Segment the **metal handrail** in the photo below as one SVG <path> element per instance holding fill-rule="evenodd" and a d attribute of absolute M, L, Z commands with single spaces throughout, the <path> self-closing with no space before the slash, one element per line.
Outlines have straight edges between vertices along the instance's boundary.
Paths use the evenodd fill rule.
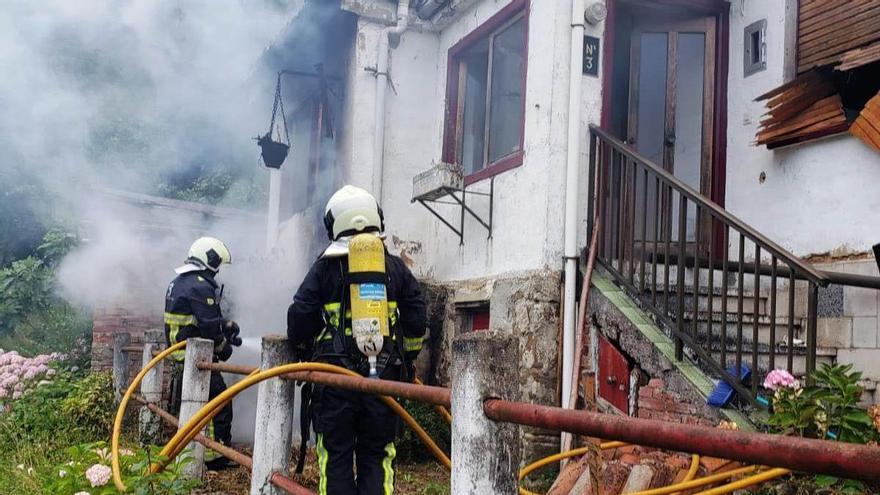
<path fill-rule="evenodd" d="M 780 331 L 786 333 L 788 343 L 795 339 L 795 298 L 802 297 L 795 284 L 807 284 L 805 325 L 797 324 L 797 332 L 805 331 L 806 359 L 803 370 L 808 380 L 816 367 L 818 288 L 841 278 L 817 270 L 763 235 L 659 166 L 596 126 L 590 126 L 589 196 L 588 230 L 599 228 L 598 263 L 671 334 L 675 345 L 675 358 L 683 361 L 685 346 L 692 351 L 692 355 L 733 387 L 740 396 L 757 406 L 758 382 L 754 377 L 750 387 L 741 383 L 736 371 L 728 371 L 729 363 L 738 371 L 748 362 L 754 376 L 760 367 L 759 344 L 762 339 L 759 318 L 752 318 L 748 325 L 744 322 L 747 312 L 757 313 L 761 300 L 761 276 L 769 278 L 770 334 L 769 368 L 775 368 L 777 333 L 778 280 L 788 285 L 787 325 Z M 713 316 L 716 281 L 720 284 L 721 320 L 717 326 Z M 794 373 L 794 346 L 787 346 L 787 369 Z M 710 316 L 702 321 L 698 315 L 703 292 Z M 746 284 L 753 287 L 752 293 L 746 294 Z M 737 288 L 731 296 L 728 290 L 730 286 Z M 722 275 L 716 280 L 714 276 L 719 269 Z M 594 211 L 599 224 L 593 225 Z M 871 280 L 855 280 L 866 285 Z M 699 290 L 705 283 L 709 291 Z M 761 260 L 770 257 L 768 266 Z M 729 329 L 736 333 L 728 337 Z M 754 261 L 747 261 L 747 253 Z"/>
<path fill-rule="evenodd" d="M 735 216 L 713 201 L 703 196 L 698 192 L 666 170 L 656 165 L 649 159 L 640 154 L 606 131 L 591 123 L 589 127 L 590 132 L 599 136 L 614 146 L 616 150 L 629 158 L 638 162 L 686 197 L 726 223 L 752 238 L 754 242 L 778 258 L 795 267 L 809 280 L 822 286 L 828 285 L 829 281 L 828 277 L 810 266 L 793 254 L 783 248 Z"/>

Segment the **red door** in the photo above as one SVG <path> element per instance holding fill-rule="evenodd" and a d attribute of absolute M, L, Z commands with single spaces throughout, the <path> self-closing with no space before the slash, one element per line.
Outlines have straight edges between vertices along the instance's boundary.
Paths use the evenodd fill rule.
<path fill-rule="evenodd" d="M 623 354 L 600 333 L 599 338 L 598 372 L 599 386 L 599 396 L 624 413 L 629 414 L 630 372 L 629 363 Z"/>

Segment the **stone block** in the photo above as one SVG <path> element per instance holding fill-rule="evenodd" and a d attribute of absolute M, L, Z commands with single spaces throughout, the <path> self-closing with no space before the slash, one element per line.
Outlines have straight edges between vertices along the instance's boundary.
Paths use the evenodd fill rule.
<path fill-rule="evenodd" d="M 863 260 L 856 260 L 844 262 L 840 268 L 842 272 L 860 275 L 873 276 L 878 276 L 878 269 L 876 263 L 873 259 L 865 259 Z"/>
<path fill-rule="evenodd" d="M 853 322 L 852 318 L 846 317 L 841 317 L 837 318 L 819 318 L 817 321 L 817 346 L 822 347 L 845 348 L 851 347 L 852 342 L 852 332 Z"/>
<path fill-rule="evenodd" d="M 857 348 L 868 348 L 873 349 L 877 347 L 878 317 L 854 317 L 852 320 L 852 347 Z"/>
<path fill-rule="evenodd" d="M 844 287 L 844 315 L 849 316 L 872 316 L 876 317 L 878 314 L 878 295 L 876 290 L 851 287 Z"/>
<path fill-rule="evenodd" d="M 646 465 L 636 465 L 633 468 L 620 494 L 625 494 L 639 492 L 650 488 L 653 479 L 655 474 L 654 469 Z"/>
<path fill-rule="evenodd" d="M 880 380 L 880 350 L 874 349 L 839 349 L 837 355 L 837 362 L 840 364 L 853 364 L 856 371 L 862 371 L 864 379 Z"/>

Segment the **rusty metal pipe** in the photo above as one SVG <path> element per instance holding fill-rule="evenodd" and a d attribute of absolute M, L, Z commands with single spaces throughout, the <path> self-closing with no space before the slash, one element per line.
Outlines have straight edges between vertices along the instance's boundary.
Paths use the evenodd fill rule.
<path fill-rule="evenodd" d="M 245 467 L 250 470 L 252 467 L 252 459 L 248 456 L 200 434 L 193 439 L 206 447 L 219 453 L 225 457 Z M 132 396 L 133 400 L 142 404 L 168 424 L 176 428 L 180 427 L 178 419 L 169 412 L 152 403 L 147 402 L 143 398 L 136 396 Z"/>
<path fill-rule="evenodd" d="M 292 495 L 316 495 L 314 492 L 300 485 L 291 479 L 283 475 L 279 472 L 274 472 L 270 478 L 269 482 Z"/>
<path fill-rule="evenodd" d="M 124 346 L 122 347 L 122 351 L 126 353 L 142 353 L 143 349 L 143 345 L 127 345 L 129 346 Z"/>
<path fill-rule="evenodd" d="M 299 372 L 282 375 L 283 378 L 327 385 L 359 392 L 402 398 L 426 403 L 451 407 L 451 396 L 448 388 L 434 386 L 422 385 L 389 380 L 361 378 L 316 371 Z"/>
<path fill-rule="evenodd" d="M 640 419 L 490 399 L 485 402 L 484 408 L 487 418 L 558 431 L 566 431 L 587 436 L 617 440 L 639 445 L 729 459 L 746 463 L 788 468 L 798 471 L 859 479 L 880 480 L 880 449 L 863 445 L 766 434 L 750 433 L 645 419 Z"/>
<path fill-rule="evenodd" d="M 390 380 L 361 378 L 325 372 L 309 371 L 284 374 L 281 378 L 298 381 L 302 381 L 332 386 L 359 392 L 403 398 L 447 407 L 451 406 L 450 392 L 448 388 L 415 384 Z M 212 363 L 204 362 L 197 365 L 199 369 L 246 375 L 251 373 L 258 368 L 224 363 Z"/>
<path fill-rule="evenodd" d="M 196 364 L 196 367 L 201 370 L 207 370 L 216 371 L 233 374 L 248 375 L 258 369 L 258 368 L 250 366 L 230 364 L 231 363 L 207 362 L 201 362 Z"/>
<path fill-rule="evenodd" d="M 201 434 L 199 434 L 193 439 L 206 447 L 215 451 L 236 463 L 243 466 L 251 471 L 253 464 L 252 458 L 231 448 L 217 442 Z M 272 476 L 270 482 L 292 495 L 315 495 L 315 493 L 298 484 L 293 480 L 276 471 Z M 156 414 L 168 424 L 176 428 L 179 428 L 179 420 L 169 412 L 149 402 L 138 396 L 133 396 L 132 400 L 140 403 Z"/>

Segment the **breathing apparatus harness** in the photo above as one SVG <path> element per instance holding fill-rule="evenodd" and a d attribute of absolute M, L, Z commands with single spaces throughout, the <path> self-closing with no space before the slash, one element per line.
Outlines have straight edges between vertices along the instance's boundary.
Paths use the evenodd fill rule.
<path fill-rule="evenodd" d="M 372 378 L 380 378 L 389 367 L 398 367 L 400 374 L 400 379 L 407 382 L 411 379 L 404 346 L 403 326 L 397 324 L 397 308 L 390 305 L 387 299 L 391 280 L 385 266 L 385 250 L 381 239 L 372 233 L 356 235 L 349 243 L 348 271 L 345 266 L 345 257 L 339 256 L 337 260 L 342 288 L 338 305 L 331 311 L 324 309 L 324 329 L 316 338 L 310 351 L 298 358 L 331 363 L 337 362 L 346 368 Z M 312 384 L 302 383 L 301 390 L 300 430 L 301 434 L 300 454 L 295 472 L 302 473 L 310 425 L 309 407 L 311 400 Z M 382 263 L 376 263 L 379 256 Z"/>

